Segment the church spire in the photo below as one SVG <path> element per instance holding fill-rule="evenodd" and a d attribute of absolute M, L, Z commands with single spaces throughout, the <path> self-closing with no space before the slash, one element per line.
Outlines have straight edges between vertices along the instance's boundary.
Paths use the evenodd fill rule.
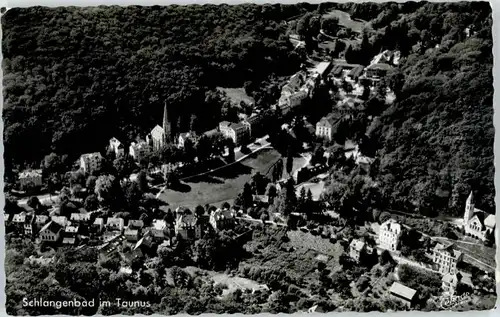
<path fill-rule="evenodd" d="M 166 101 L 164 105 L 163 123 L 162 127 L 163 127 L 165 139 L 168 140 L 166 141 L 170 140 L 171 129 L 171 125 L 168 116 L 168 109 Z"/>

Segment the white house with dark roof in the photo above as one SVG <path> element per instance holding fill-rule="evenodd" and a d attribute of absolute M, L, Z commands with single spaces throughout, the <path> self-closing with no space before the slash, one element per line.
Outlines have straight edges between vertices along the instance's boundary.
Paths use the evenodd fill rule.
<path fill-rule="evenodd" d="M 117 138 L 113 137 L 112 137 L 109 142 L 109 146 L 108 148 L 114 152 L 116 156 L 119 156 L 124 154 L 124 146 Z"/>
<path fill-rule="evenodd" d="M 454 244 L 452 243 L 443 244 L 438 242 L 433 250 L 433 256 L 432 258 L 437 270 L 442 274 L 454 274 L 458 272 L 457 268 L 457 264 L 463 259 L 463 253 L 454 248 Z"/>
<path fill-rule="evenodd" d="M 137 242 L 139 239 L 139 230 L 135 229 L 130 229 L 126 228 L 124 232 L 124 237 L 128 240 L 126 241 Z"/>
<path fill-rule="evenodd" d="M 51 221 L 45 225 L 40 231 L 39 233 L 39 237 L 42 242 L 57 242 L 61 238 L 61 234 L 63 230 L 63 229 L 58 223 L 54 221 Z"/>
<path fill-rule="evenodd" d="M 81 155 L 80 160 L 80 167 L 83 172 L 87 174 L 90 174 L 97 170 L 101 167 L 103 160 L 103 159 L 102 155 L 98 152 L 93 152 L 95 153 L 89 153 Z"/>
<path fill-rule="evenodd" d="M 51 216 L 51 220 L 57 223 L 62 227 L 65 227 L 69 222 L 66 216 Z"/>
<path fill-rule="evenodd" d="M 142 140 L 143 141 L 136 142 L 132 142 L 130 146 L 129 147 L 129 154 L 134 160 L 139 161 L 140 161 L 143 156 L 149 151 L 149 146 L 146 141 Z"/>
<path fill-rule="evenodd" d="M 385 249 L 391 251 L 397 251 L 399 244 L 399 240 L 402 234 L 402 226 L 393 219 L 389 219 L 381 225 L 379 229 L 378 244 L 380 248 Z"/>
<path fill-rule="evenodd" d="M 130 229 L 137 229 L 139 230 L 143 228 L 144 227 L 144 223 L 143 220 L 138 220 L 132 219 L 128 221 L 128 223 L 127 227 Z"/>
<path fill-rule="evenodd" d="M 449 273 L 443 276 L 442 281 L 442 287 L 443 291 L 450 295 L 454 295 L 457 287 L 462 277 L 460 273 L 451 274 Z"/>
<path fill-rule="evenodd" d="M 214 228 L 215 231 L 219 231 L 229 227 L 233 226 L 235 222 L 236 213 L 234 210 L 224 209 L 218 209 L 216 210 L 211 212 L 209 220 L 210 225 Z"/>
<path fill-rule="evenodd" d="M 222 133 L 224 137 L 232 139 L 235 144 L 240 144 L 248 140 L 250 133 L 248 126 L 244 124 L 240 123 L 234 123 L 226 121 L 222 121 L 219 125 L 219 129 L 221 133 Z"/>
<path fill-rule="evenodd" d="M 494 233 L 496 225 L 496 220 L 495 215 L 489 214 L 479 209 L 475 208 L 474 201 L 474 197 L 472 192 L 471 192 L 466 202 L 465 211 L 463 221 L 464 230 L 467 235 L 480 239 L 480 240 L 485 241 L 488 234 Z"/>
<path fill-rule="evenodd" d="M 353 239 L 350 244 L 349 247 L 349 255 L 354 261 L 358 262 L 360 259 L 361 254 L 366 251 L 366 244 L 362 241 L 357 239 Z"/>
<path fill-rule="evenodd" d="M 111 231 L 122 231 L 124 228 L 124 219 L 117 217 L 118 218 L 113 217 L 109 217 L 111 218 L 108 218 L 105 226 L 106 228 L 107 229 Z"/>
<path fill-rule="evenodd" d="M 391 287 L 389 291 L 390 298 L 403 302 L 407 307 L 411 307 L 415 302 L 417 296 L 417 291 L 404 285 L 397 282 L 394 282 Z"/>

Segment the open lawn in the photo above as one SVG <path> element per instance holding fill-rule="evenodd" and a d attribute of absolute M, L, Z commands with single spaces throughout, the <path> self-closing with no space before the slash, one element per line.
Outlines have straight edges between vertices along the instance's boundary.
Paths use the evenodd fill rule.
<path fill-rule="evenodd" d="M 360 33 L 368 22 L 360 20 L 356 19 L 356 20 L 351 19 L 350 15 L 346 12 L 338 10 L 333 10 L 323 15 L 323 18 L 326 18 L 337 17 L 339 21 L 339 24 L 356 32 Z"/>
<path fill-rule="evenodd" d="M 217 90 L 221 91 L 226 93 L 226 95 L 233 104 L 239 106 L 241 101 L 242 101 L 248 104 L 254 104 L 254 99 L 246 94 L 244 88 L 229 88 L 217 87 Z"/>
<path fill-rule="evenodd" d="M 270 167 L 280 158 L 280 154 L 274 149 L 265 149 L 252 155 L 238 163 L 210 174 L 191 179 L 184 185 L 185 189 L 181 191 L 176 191 L 169 189 L 165 190 L 158 198 L 167 202 L 170 208 L 174 209 L 180 206 L 189 208 L 193 208 L 198 205 L 213 204 L 217 204 L 234 199 L 241 191 L 245 183 L 250 181 L 252 174 L 258 171 L 263 174 L 268 173 Z"/>

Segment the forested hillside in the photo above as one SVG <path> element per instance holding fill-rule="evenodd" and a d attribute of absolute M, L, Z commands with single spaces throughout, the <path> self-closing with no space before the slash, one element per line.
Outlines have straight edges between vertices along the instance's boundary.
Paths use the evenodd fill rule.
<path fill-rule="evenodd" d="M 301 60 L 285 35 L 286 27 L 282 20 L 306 10 L 307 6 L 256 5 L 247 4 L 239 6 L 221 5 L 150 7 L 96 7 L 80 8 L 72 7 L 50 8 L 36 7 L 10 10 L 3 18 L 4 115 L 5 129 L 6 163 L 39 163 L 43 157 L 53 151 L 60 154 L 77 154 L 98 150 L 114 135 L 127 142 L 139 133 L 143 134 L 161 121 L 164 100 L 171 104 L 173 124 L 188 127 L 193 114 L 198 118 L 200 130 L 214 128 L 221 118 L 222 105 L 213 93 L 216 86 L 242 87 L 245 81 L 259 82 L 271 75 L 291 75 L 300 65 Z"/>
<path fill-rule="evenodd" d="M 387 16 L 393 17 L 392 28 L 396 24 L 405 25 L 410 38 L 418 38 L 412 51 L 388 81 L 394 87 L 399 98 L 368 130 L 381 142 L 378 178 L 381 182 L 383 193 L 396 207 L 402 207 L 410 203 L 420 208 L 422 213 L 438 209 L 450 213 L 463 213 L 463 203 L 472 188 L 476 193 L 476 205 L 494 213 L 494 165 L 493 144 L 494 138 L 492 69 L 493 63 L 491 26 L 492 28 L 491 10 L 488 4 L 457 3 L 448 5 L 426 4 L 413 13 L 401 17 L 397 14 L 397 6 L 393 8 L 396 12 L 381 12 L 378 19 Z"/>

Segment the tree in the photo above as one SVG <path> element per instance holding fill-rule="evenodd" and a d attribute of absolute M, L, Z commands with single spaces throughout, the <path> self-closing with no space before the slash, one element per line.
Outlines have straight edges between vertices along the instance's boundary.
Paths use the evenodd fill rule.
<path fill-rule="evenodd" d="M 117 175 L 118 178 L 121 179 L 129 177 L 131 173 L 132 173 L 135 166 L 135 164 L 131 157 L 128 155 L 119 155 L 113 162 L 113 166 L 116 171 Z"/>
<path fill-rule="evenodd" d="M 252 206 L 253 204 L 253 194 L 252 189 L 249 183 L 245 183 L 242 194 L 242 207 L 245 209 Z"/>
<path fill-rule="evenodd" d="M 97 180 L 97 177 L 92 175 L 91 175 L 87 177 L 86 184 L 85 184 L 87 189 L 90 190 L 94 190 L 95 188 L 95 184 Z"/>
<path fill-rule="evenodd" d="M 137 175 L 136 182 L 138 183 L 138 187 L 141 192 L 144 193 L 148 192 L 149 188 L 149 187 L 146 174 L 142 169 Z"/>
<path fill-rule="evenodd" d="M 269 185 L 268 183 L 266 195 L 268 196 L 268 200 L 269 204 L 273 204 L 274 199 L 277 195 L 277 190 L 275 185 L 271 183 Z"/>
<path fill-rule="evenodd" d="M 336 35 L 336 34 L 338 30 L 338 26 L 339 22 L 338 18 L 334 17 L 329 17 L 331 18 L 327 18 L 323 19 L 321 26 L 322 30 L 326 33 L 330 35 Z"/>
<path fill-rule="evenodd" d="M 27 204 L 27 205 L 37 211 L 40 210 L 41 205 L 42 206 L 37 196 L 32 196 L 28 199 Z"/>
<path fill-rule="evenodd" d="M 261 195 L 265 193 L 266 189 L 266 187 L 270 181 L 270 180 L 259 172 L 256 172 L 252 177 L 252 181 L 251 185 L 253 190 L 256 194 Z"/>
<path fill-rule="evenodd" d="M 393 263 L 394 261 L 391 255 L 387 250 L 383 250 L 381 254 L 379 259 L 379 263 L 382 265 L 384 265 L 388 263 Z"/>
<path fill-rule="evenodd" d="M 119 203 L 121 196 L 122 192 L 117 179 L 112 175 L 102 175 L 98 177 L 96 183 L 95 192 L 100 202 L 108 206 L 113 206 Z"/>
<path fill-rule="evenodd" d="M 84 202 L 84 208 L 88 211 L 92 211 L 96 210 L 99 206 L 99 204 L 97 196 L 93 194 L 91 194 L 87 196 Z"/>
<path fill-rule="evenodd" d="M 390 219 L 391 219 L 391 214 L 387 212 L 382 212 L 379 217 L 379 223 L 381 224 L 385 222 Z"/>
<path fill-rule="evenodd" d="M 207 160 L 211 157 L 213 151 L 212 148 L 211 140 L 207 137 L 206 136 L 202 136 L 198 142 L 196 147 L 196 151 L 197 155 L 199 161 L 203 162 Z"/>
<path fill-rule="evenodd" d="M 138 210 L 140 200 L 142 199 L 143 195 L 143 194 L 140 190 L 138 184 L 135 182 L 126 182 L 125 184 L 124 182 L 123 190 L 128 209 L 132 212 Z"/>
<path fill-rule="evenodd" d="M 287 152 L 286 166 L 286 170 L 289 175 L 291 175 L 292 170 L 293 166 L 293 158 L 294 154 L 292 148 L 292 146 L 289 146 L 288 153 Z"/>
<path fill-rule="evenodd" d="M 195 208 L 195 215 L 198 217 L 200 217 L 205 214 L 205 208 L 204 210 L 203 206 L 199 205 Z"/>

